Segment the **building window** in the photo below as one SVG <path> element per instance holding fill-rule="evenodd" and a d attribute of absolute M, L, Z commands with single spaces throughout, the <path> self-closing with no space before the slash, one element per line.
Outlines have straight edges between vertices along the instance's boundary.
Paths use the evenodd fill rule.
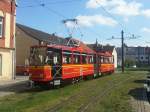
<path fill-rule="evenodd" d="M 3 32 L 3 17 L 0 17 L 0 38 L 2 38 Z"/>
<path fill-rule="evenodd" d="M 2 74 L 2 55 L 0 53 L 0 77 Z"/>

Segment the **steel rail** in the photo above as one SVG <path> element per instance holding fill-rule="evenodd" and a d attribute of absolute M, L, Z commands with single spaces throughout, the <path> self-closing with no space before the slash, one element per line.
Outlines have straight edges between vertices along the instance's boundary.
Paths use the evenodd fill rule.
<path fill-rule="evenodd" d="M 66 105 L 68 104 L 66 103 L 73 102 L 71 101 L 75 99 L 80 96 L 81 96 L 81 94 L 85 95 L 82 93 L 82 90 L 80 93 L 73 95 L 66 100 L 64 100 L 52 108 L 49 109 L 44 112 L 57 112 Z M 121 79 L 121 77 L 117 77 L 116 79 L 111 80 L 111 82 L 107 83 L 107 86 L 112 85 L 114 83 L 116 82 L 114 81 L 117 81 Z M 94 91 L 96 89 L 93 87 L 89 87 L 90 89 L 90 91 Z M 105 89 L 106 89 L 106 88 L 105 87 Z M 102 91 L 102 90 L 101 89 L 101 91 Z"/>

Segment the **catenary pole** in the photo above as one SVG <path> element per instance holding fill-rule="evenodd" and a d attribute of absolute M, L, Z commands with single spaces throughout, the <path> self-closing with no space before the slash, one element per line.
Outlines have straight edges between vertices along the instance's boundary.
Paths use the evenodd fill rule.
<path fill-rule="evenodd" d="M 121 37 L 122 49 L 122 72 L 124 72 L 124 31 L 122 29 L 121 33 Z"/>

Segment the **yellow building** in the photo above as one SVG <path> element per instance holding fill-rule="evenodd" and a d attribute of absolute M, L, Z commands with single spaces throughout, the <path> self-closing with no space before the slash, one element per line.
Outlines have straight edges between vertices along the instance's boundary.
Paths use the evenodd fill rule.
<path fill-rule="evenodd" d="M 6 80 L 13 79 L 15 75 L 14 76 L 15 72 L 15 17 L 16 9 L 15 0 L 0 0 L 0 80 Z"/>

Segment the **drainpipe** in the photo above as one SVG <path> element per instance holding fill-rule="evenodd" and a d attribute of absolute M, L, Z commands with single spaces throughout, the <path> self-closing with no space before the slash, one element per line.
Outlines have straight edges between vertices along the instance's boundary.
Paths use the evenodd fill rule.
<path fill-rule="evenodd" d="M 12 0 L 11 2 L 11 15 L 13 18 L 13 28 L 14 26 L 13 30 L 14 28 L 13 35 L 13 39 L 14 43 L 13 41 L 14 47 L 14 51 L 12 51 L 12 69 L 13 67 L 12 74 L 12 79 L 15 80 L 16 78 L 16 38 L 15 34 L 16 30 L 15 32 L 16 28 L 15 25 L 16 27 L 16 21 L 15 23 L 16 19 L 15 21 L 16 17 L 16 9 L 15 11 L 15 15 L 12 11 L 13 11 L 13 5 L 15 4 L 16 7 L 16 0 Z"/>

